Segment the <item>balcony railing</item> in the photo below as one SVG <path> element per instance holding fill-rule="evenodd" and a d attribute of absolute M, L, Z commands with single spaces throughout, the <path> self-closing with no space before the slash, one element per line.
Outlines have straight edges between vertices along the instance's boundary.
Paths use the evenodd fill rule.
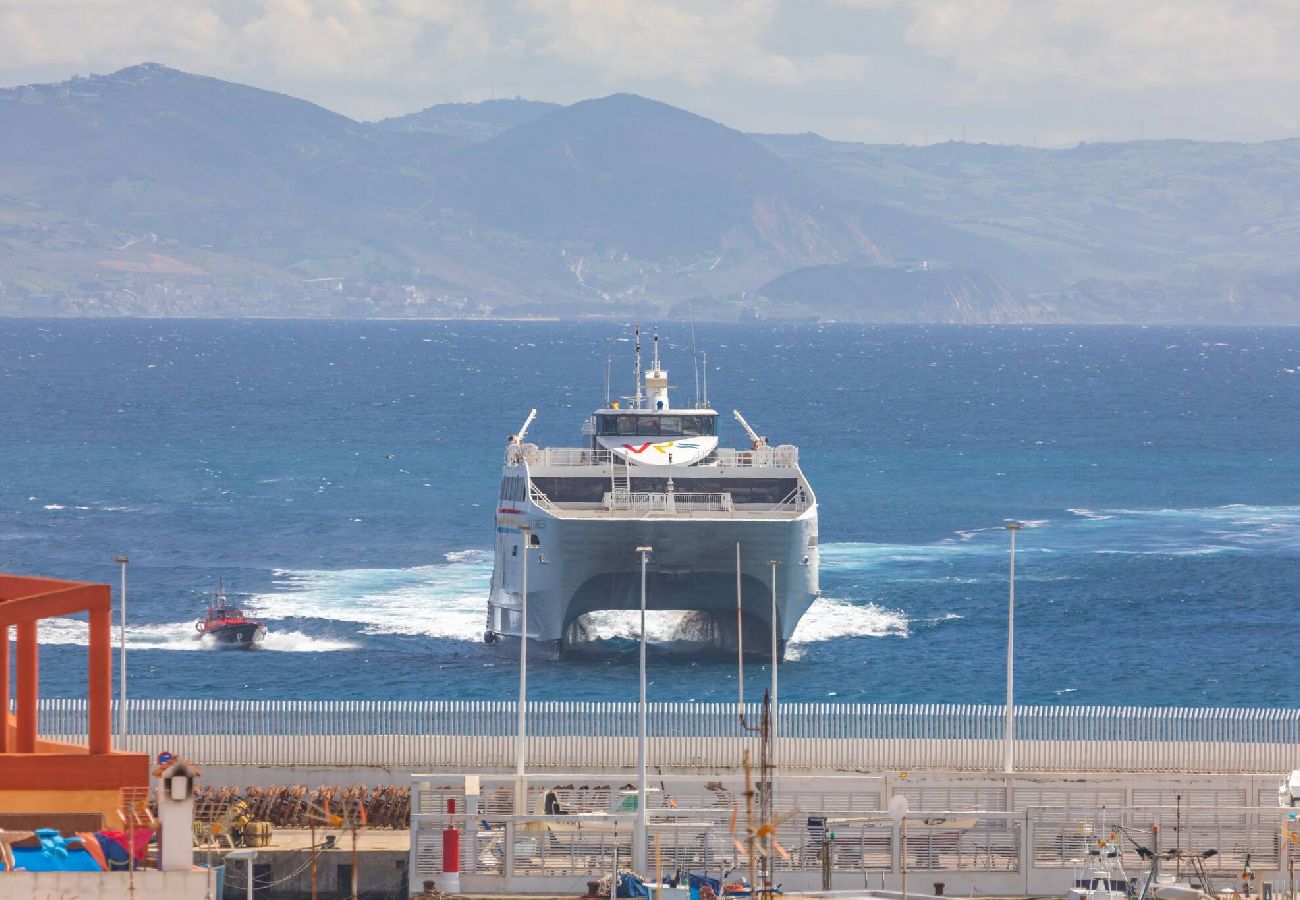
<path fill-rule="evenodd" d="M 602 504 L 605 509 L 613 511 L 652 512 L 668 513 L 693 511 L 708 512 L 731 512 L 734 508 L 731 493 L 683 492 L 679 493 L 618 491 L 604 493 Z"/>

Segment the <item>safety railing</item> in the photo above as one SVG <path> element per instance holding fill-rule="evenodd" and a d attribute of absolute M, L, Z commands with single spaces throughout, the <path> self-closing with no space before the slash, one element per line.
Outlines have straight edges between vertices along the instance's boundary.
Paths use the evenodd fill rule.
<path fill-rule="evenodd" d="M 225 700 L 205 699 L 138 699 L 129 701 L 127 748 L 153 753 L 163 748 L 207 764 L 411 766 L 512 766 L 516 717 L 514 701 L 369 701 Z M 1284 772 L 1300 762 L 1300 710 L 1024 706 L 1015 708 L 1015 766 L 1022 771 Z M 780 707 L 778 754 L 784 769 L 851 770 L 878 767 L 990 770 L 1002 767 L 1004 709 L 999 705 L 786 703 Z M 630 702 L 545 701 L 528 704 L 529 766 L 572 770 L 590 767 L 621 769 L 636 757 L 637 705 Z M 657 767 L 734 766 L 754 740 L 739 725 L 735 703 L 650 703 L 648 711 L 651 757 Z M 41 700 L 38 732 L 53 739 L 80 740 L 87 730 L 85 698 Z M 746 704 L 749 721 L 759 719 L 758 705 Z"/>
<path fill-rule="evenodd" d="M 797 486 L 784 498 L 770 508 L 768 512 L 777 513 L 787 512 L 792 513 L 799 513 L 807 510 L 807 494 L 802 486 Z"/>
<path fill-rule="evenodd" d="M 715 453 L 716 463 L 721 466 L 745 468 L 794 468 L 798 466 L 799 456 L 798 448 L 793 445 L 782 445 L 775 447 L 762 447 L 746 450 L 727 448 L 718 448 Z"/>
<path fill-rule="evenodd" d="M 1211 878 L 1215 889 L 1233 885 L 1244 869 L 1276 874 L 1286 870 L 1284 810 L 1232 802 L 1206 806 L 1140 806 L 1097 802 L 1058 806 L 964 809 L 916 804 L 896 819 L 882 809 L 901 789 L 880 778 L 833 778 L 810 792 L 814 780 L 792 775 L 779 781 L 769 819 L 778 851 L 773 860 L 776 876 L 790 884 L 814 884 L 817 873 L 857 873 L 857 877 L 910 874 L 920 886 L 936 881 L 970 885 L 972 877 L 999 893 L 1063 894 L 1081 869 L 1108 866 L 1118 878 L 1142 880 L 1153 851 L 1180 850 L 1205 862 L 1200 874 Z M 628 863 L 633 851 L 636 787 L 608 774 L 566 778 L 569 784 L 527 783 L 526 815 L 513 815 L 514 779 L 484 777 L 475 794 L 467 797 L 456 776 L 418 776 L 412 800 L 412 873 L 436 878 L 443 864 L 440 832 L 449 826 L 464 830 L 459 867 L 464 876 L 598 876 Z M 646 874 L 692 872 L 727 879 L 749 871 L 747 832 L 764 822 L 746 809 L 742 780 L 679 775 L 654 779 L 647 797 Z M 543 795 L 556 804 L 553 814 L 544 813 Z M 455 799 L 456 814 L 446 813 L 446 799 Z"/>
<path fill-rule="evenodd" d="M 546 494 L 530 482 L 529 484 L 531 501 L 538 507 L 549 511 L 555 509 L 554 505 Z"/>
<path fill-rule="evenodd" d="M 602 505 L 607 510 L 616 511 L 673 513 L 678 512 L 732 512 L 734 508 L 731 493 L 680 492 L 676 493 L 654 492 L 617 491 L 604 493 Z"/>
<path fill-rule="evenodd" d="M 544 448 L 528 445 L 524 454 L 524 458 L 530 466 L 551 467 L 566 467 L 609 466 L 614 458 L 609 450 L 598 450 L 583 448 Z"/>

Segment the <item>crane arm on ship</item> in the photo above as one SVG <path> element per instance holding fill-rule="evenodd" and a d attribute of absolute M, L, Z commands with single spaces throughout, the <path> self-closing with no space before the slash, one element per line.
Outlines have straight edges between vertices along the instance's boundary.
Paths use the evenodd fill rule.
<path fill-rule="evenodd" d="M 523 443 L 528 429 L 536 416 L 537 411 L 535 408 L 530 410 L 529 414 L 517 434 L 512 437 L 512 443 L 519 444 Z"/>
<path fill-rule="evenodd" d="M 767 447 L 767 438 L 763 436 L 758 435 L 738 410 L 733 410 L 733 416 L 738 421 L 749 437 L 751 441 L 752 449 L 758 449 Z"/>

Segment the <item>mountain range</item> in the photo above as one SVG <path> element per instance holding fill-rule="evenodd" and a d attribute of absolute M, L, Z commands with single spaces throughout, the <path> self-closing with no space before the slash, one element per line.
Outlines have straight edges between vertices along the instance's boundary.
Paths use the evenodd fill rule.
<path fill-rule="evenodd" d="M 835 142 L 815 135 L 751 135 L 651 99 L 623 93 L 564 106 L 519 98 L 436 106 L 374 123 L 358 122 L 293 97 L 145 63 L 107 75 L 0 90 L 0 315 L 242 315 L 782 318 L 875 322 L 1169 322 L 1300 323 L 1300 140 L 1247 144 L 1164 141 L 1094 144 L 1059 150 L 949 142 L 922 147 Z"/>

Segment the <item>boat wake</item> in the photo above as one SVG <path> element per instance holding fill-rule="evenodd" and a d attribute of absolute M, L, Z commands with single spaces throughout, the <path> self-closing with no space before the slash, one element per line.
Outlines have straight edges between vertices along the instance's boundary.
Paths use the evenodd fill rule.
<path fill-rule="evenodd" d="M 489 554 L 479 549 L 446 554 L 447 563 L 400 569 L 276 570 L 273 590 L 248 597 L 243 606 L 260 616 L 275 620 L 296 617 L 328 619 L 359 625 L 363 634 L 410 635 L 466 641 L 480 641 L 484 630 L 486 596 L 491 567 Z"/>
<path fill-rule="evenodd" d="M 246 598 L 243 605 L 250 613 L 273 622 L 262 649 L 285 652 L 321 652 L 367 645 L 366 636 L 392 635 L 470 643 L 481 642 L 491 565 L 490 553 L 479 548 L 448 552 L 439 563 L 409 568 L 287 569 L 274 571 L 271 589 Z M 999 525 L 959 532 L 929 544 L 827 543 L 821 547 L 823 586 L 827 594 L 816 601 L 800 622 L 787 651 L 793 659 L 804 649 L 842 639 L 913 638 L 919 631 L 961 621 L 967 602 L 979 603 L 994 588 L 1000 598 L 1005 577 L 1006 533 Z M 1226 506 L 1183 509 L 1074 509 L 1021 534 L 1017 549 L 1029 555 L 1017 578 L 1027 582 L 1075 581 L 1090 577 L 1099 554 L 1191 558 L 1226 553 L 1295 553 L 1300 543 L 1300 506 Z M 662 647 L 698 650 L 713 639 L 713 622 L 697 613 L 651 611 L 648 615 L 649 640 Z M 589 643 L 621 652 L 637 637 L 639 618 L 635 610 L 591 613 L 585 621 Z M 132 625 L 127 642 L 132 649 L 201 650 L 191 622 Z M 58 619 L 41 624 L 40 641 L 47 644 L 87 644 L 85 621 Z M 309 625 L 293 619 L 326 620 L 354 628 L 359 637 L 348 641 L 311 636 Z"/>
<path fill-rule="evenodd" d="M 129 625 L 127 632 L 127 649 L 135 650 L 204 651 L 217 649 L 211 640 L 194 640 L 195 630 L 192 622 Z M 297 631 L 273 631 L 268 634 L 255 652 L 325 652 L 352 649 L 357 645 L 347 642 L 316 637 Z M 38 631 L 38 640 L 41 644 L 86 646 L 89 642 L 88 624 L 83 620 L 68 618 L 54 618 L 41 621 Z M 117 632 L 115 625 L 113 632 L 113 639 L 116 646 Z"/>

